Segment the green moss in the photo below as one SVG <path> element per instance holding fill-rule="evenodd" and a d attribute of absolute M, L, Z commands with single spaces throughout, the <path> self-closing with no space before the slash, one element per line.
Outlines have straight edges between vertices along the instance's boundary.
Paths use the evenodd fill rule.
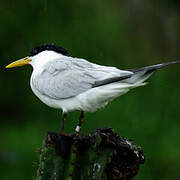
<path fill-rule="evenodd" d="M 72 135 L 66 136 L 51 132 L 48 133 L 46 139 L 43 144 L 42 150 L 40 152 L 40 162 L 38 167 L 36 180 L 90 180 L 92 179 L 97 180 L 112 179 L 113 176 L 119 179 L 134 177 L 137 173 L 139 168 L 139 164 L 144 163 L 144 157 L 142 151 L 138 148 L 130 143 L 126 138 L 120 136 L 116 133 L 110 128 L 103 128 L 95 131 L 86 136 L 81 137 Z"/>

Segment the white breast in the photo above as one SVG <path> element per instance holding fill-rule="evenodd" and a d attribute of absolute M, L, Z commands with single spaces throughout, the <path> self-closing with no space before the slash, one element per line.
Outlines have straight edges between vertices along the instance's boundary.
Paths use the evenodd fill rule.
<path fill-rule="evenodd" d="M 104 106 L 110 101 L 119 96 L 127 92 L 131 87 L 123 82 L 122 86 L 120 83 L 114 83 L 99 87 L 93 88 L 85 92 L 73 97 L 64 99 L 54 99 L 47 97 L 49 96 L 44 95 L 36 89 L 36 84 L 34 84 L 34 79 L 38 74 L 34 70 L 31 77 L 31 86 L 32 90 L 37 97 L 44 103 L 52 108 L 61 109 L 65 112 L 70 111 L 77 110 L 81 110 L 87 112 L 92 112 Z"/>

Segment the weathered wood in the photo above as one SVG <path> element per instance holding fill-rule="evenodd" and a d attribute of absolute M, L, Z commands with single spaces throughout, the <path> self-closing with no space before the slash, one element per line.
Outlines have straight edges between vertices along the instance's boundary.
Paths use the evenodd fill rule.
<path fill-rule="evenodd" d="M 132 145 L 131 141 L 124 137 L 120 136 L 111 129 L 113 128 L 102 128 L 98 129 L 86 136 L 75 136 L 75 134 L 69 135 L 61 135 L 57 133 L 52 132 L 48 132 L 42 148 L 40 154 L 40 162 L 38 167 L 36 180 L 92 180 L 90 179 L 99 180 L 107 180 L 111 179 L 118 180 L 132 180 L 137 174 L 139 170 L 139 165 L 144 163 L 145 159 L 143 152 L 138 146 Z"/>

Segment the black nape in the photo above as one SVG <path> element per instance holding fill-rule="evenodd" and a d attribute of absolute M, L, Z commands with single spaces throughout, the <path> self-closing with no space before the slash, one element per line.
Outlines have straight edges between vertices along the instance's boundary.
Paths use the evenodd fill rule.
<path fill-rule="evenodd" d="M 47 50 L 52 51 L 54 51 L 63 55 L 68 55 L 68 52 L 63 48 L 53 44 L 42 44 L 38 46 L 34 48 L 33 48 L 30 54 L 30 56 L 33 56 L 38 54 L 43 51 Z"/>

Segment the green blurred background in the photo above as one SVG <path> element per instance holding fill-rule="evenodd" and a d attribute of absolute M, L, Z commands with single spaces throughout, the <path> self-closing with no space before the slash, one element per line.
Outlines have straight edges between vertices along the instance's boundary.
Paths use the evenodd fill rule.
<path fill-rule="evenodd" d="M 136 68 L 157 63 L 180 59 L 179 46 L 180 48 L 180 2 L 177 0 L 152 0 L 148 1 L 144 0 L 117 0 L 113 1 L 107 0 L 81 0 L 71 1 L 63 0 L 59 1 L 41 0 L 37 1 L 33 0 L 24 1 L 20 0 L 15 1 L 11 0 L 0 0 L 0 60 L 1 64 L 0 77 L 0 180 L 32 179 L 35 174 L 34 162 L 38 162 L 39 158 L 36 150 L 41 147 L 42 141 L 47 131 L 59 131 L 61 120 L 60 110 L 51 109 L 42 103 L 32 92 L 30 88 L 29 81 L 32 70 L 32 67 L 25 67 L 5 70 L 4 66 L 15 60 L 28 55 L 32 48 L 43 43 L 54 43 L 67 49 L 71 56 L 84 58 L 96 63 L 101 64 L 115 66 L 122 69 Z M 147 86 L 138 88 L 131 91 L 127 94 L 115 100 L 104 108 L 94 113 L 86 113 L 86 117 L 81 133 L 86 134 L 97 128 L 107 126 L 113 127 L 119 134 L 132 139 L 143 148 L 146 156 L 146 164 L 141 166 L 141 169 L 136 179 L 141 180 L 159 180 L 180 179 L 180 116 L 179 112 L 180 102 L 180 80 L 179 76 L 180 68 L 180 63 L 158 71 L 150 80 Z M 79 112 L 73 112 L 68 114 L 68 119 L 65 125 L 65 131 L 68 133 L 73 132 L 78 121 Z"/>

